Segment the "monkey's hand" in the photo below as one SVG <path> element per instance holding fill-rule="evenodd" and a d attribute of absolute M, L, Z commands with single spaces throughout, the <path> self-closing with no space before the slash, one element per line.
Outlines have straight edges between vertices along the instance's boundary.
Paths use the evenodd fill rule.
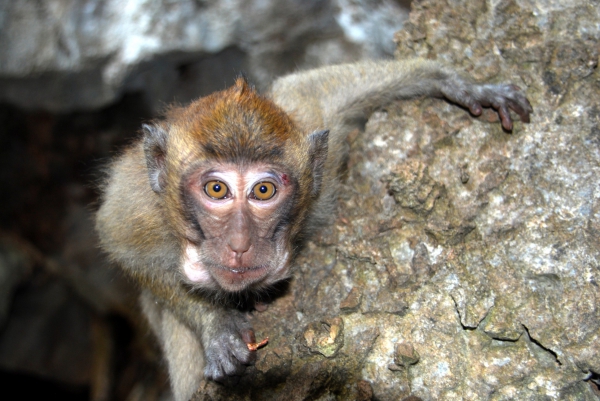
<path fill-rule="evenodd" d="M 202 334 L 205 357 L 205 366 L 204 375 L 208 379 L 224 383 L 233 383 L 237 381 L 248 365 L 252 365 L 256 358 L 256 352 L 249 350 L 247 343 L 255 343 L 254 333 L 250 324 L 241 312 L 230 310 L 215 314 L 206 325 Z"/>
<path fill-rule="evenodd" d="M 512 131 L 513 123 L 510 114 L 509 109 L 511 109 L 519 115 L 521 121 L 528 123 L 530 120 L 529 116 L 533 111 L 532 107 L 528 100 L 518 86 L 510 84 L 479 84 L 467 83 L 461 80 L 446 82 L 441 89 L 442 94 L 448 99 L 469 109 L 472 114 L 477 116 L 482 113 L 482 107 L 490 107 L 496 110 L 499 114 L 502 127 L 508 131 Z"/>

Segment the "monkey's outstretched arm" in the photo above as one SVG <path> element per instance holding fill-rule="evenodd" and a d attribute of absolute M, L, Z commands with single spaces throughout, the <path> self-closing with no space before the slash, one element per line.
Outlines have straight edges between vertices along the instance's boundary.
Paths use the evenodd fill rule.
<path fill-rule="evenodd" d="M 331 66 L 290 75 L 276 81 L 271 89 L 272 96 L 276 103 L 310 129 L 323 128 L 339 129 L 352 120 L 365 117 L 375 108 L 386 104 L 395 99 L 405 99 L 424 96 L 442 97 L 467 108 L 475 115 L 481 114 L 483 107 L 491 107 L 498 111 L 502 125 L 507 130 L 512 130 L 512 120 L 508 109 L 515 111 L 524 122 L 529 122 L 529 115 L 533 110 L 527 99 L 516 85 L 504 84 L 478 84 L 435 61 L 419 59 L 404 61 L 370 61 L 353 64 Z"/>

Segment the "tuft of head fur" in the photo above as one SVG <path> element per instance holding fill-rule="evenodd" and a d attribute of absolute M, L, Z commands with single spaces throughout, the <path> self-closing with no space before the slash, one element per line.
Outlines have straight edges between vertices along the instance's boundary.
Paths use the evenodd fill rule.
<path fill-rule="evenodd" d="M 273 164 L 293 164 L 297 170 L 305 166 L 300 154 L 306 150 L 305 137 L 296 127 L 288 115 L 270 100 L 260 95 L 242 78 L 238 78 L 235 85 L 226 90 L 201 98 L 184 108 L 171 109 L 165 118 L 170 127 L 168 142 L 168 164 L 185 163 L 185 159 L 211 159 L 224 162 L 242 163 L 263 161 Z"/>

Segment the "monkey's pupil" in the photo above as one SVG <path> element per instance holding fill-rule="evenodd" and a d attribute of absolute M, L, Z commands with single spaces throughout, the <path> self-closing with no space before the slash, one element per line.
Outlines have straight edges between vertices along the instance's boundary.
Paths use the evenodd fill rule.
<path fill-rule="evenodd" d="M 264 185 L 262 185 L 261 187 L 260 185 L 259 191 L 263 194 L 267 193 L 268 192 L 268 188 Z"/>
<path fill-rule="evenodd" d="M 222 188 L 221 185 L 217 184 L 216 183 L 213 187 L 213 191 L 217 193 L 221 191 Z"/>

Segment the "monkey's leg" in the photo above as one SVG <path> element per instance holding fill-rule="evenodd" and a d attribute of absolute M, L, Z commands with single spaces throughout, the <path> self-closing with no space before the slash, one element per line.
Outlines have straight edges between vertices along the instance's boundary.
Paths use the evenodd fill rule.
<path fill-rule="evenodd" d="M 171 387 L 176 401 L 188 401 L 197 390 L 203 375 L 204 359 L 199 339 L 192 330 L 178 320 L 171 312 L 157 304 L 152 296 L 145 291 L 141 297 L 142 308 L 161 344 L 168 365 Z"/>

